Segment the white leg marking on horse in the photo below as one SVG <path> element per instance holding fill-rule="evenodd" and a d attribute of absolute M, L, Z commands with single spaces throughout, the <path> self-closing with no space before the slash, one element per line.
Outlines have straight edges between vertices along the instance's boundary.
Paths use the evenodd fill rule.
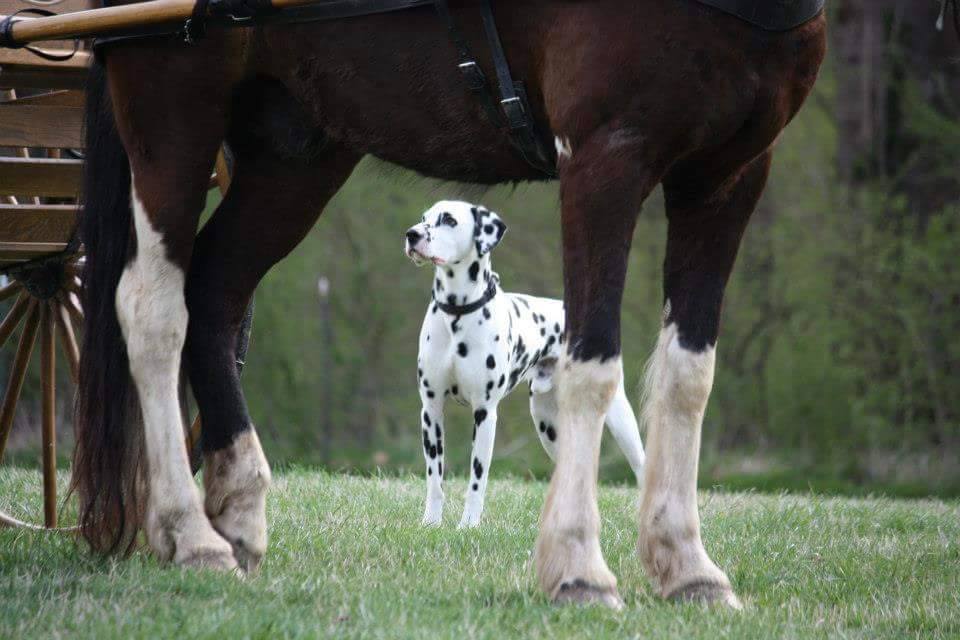
<path fill-rule="evenodd" d="M 255 430 L 251 425 L 250 429 L 239 434 L 230 446 L 205 456 L 204 479 L 206 489 L 205 510 L 215 529 L 232 545 L 234 556 L 241 568 L 249 573 L 257 570 L 265 553 L 267 544 L 266 507 L 266 496 L 271 480 L 271 473 Z"/>
<path fill-rule="evenodd" d="M 620 360 L 577 362 L 563 354 L 558 365 L 554 380 L 557 391 L 558 413 L 556 465 L 542 514 L 535 561 L 538 578 L 542 589 L 554 600 L 597 601 L 618 608 L 623 606 L 615 587 L 617 582 L 603 559 L 599 542 L 600 523 L 597 502 L 597 477 L 599 450 L 604 417 L 622 379 L 622 365 Z"/>
<path fill-rule="evenodd" d="M 698 354 L 680 346 L 676 324 L 670 324 L 661 331 L 654 353 L 648 365 L 645 384 L 643 417 L 647 426 L 647 461 L 644 487 L 641 502 L 639 552 L 647 571 L 661 596 L 685 599 L 699 599 L 725 602 L 734 607 L 740 606 L 727 577 L 710 559 L 702 546 L 697 501 L 697 475 L 702 421 L 714 378 L 715 349 L 711 347 Z"/>
<path fill-rule="evenodd" d="M 235 566 L 229 544 L 215 532 L 203 512 L 199 494 L 190 472 L 178 399 L 178 377 L 180 369 L 180 356 L 186 334 L 187 314 L 184 298 L 184 272 L 168 260 L 162 235 L 152 227 L 143 204 L 133 186 L 131 197 L 137 242 L 136 255 L 123 272 L 116 293 L 116 310 L 127 348 L 131 373 L 137 389 L 143 416 L 148 474 L 148 494 L 145 528 L 149 545 L 163 558 L 181 564 L 201 565 L 229 569 Z"/>
<path fill-rule="evenodd" d="M 572 157 L 572 147 L 569 138 L 562 138 L 559 136 L 555 136 L 555 146 L 559 158 L 564 158 L 568 159 Z"/>

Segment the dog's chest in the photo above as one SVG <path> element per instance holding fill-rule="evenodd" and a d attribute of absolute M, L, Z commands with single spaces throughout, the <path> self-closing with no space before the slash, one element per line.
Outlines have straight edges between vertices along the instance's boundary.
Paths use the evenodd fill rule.
<path fill-rule="evenodd" d="M 544 359 L 556 357 L 562 337 L 562 304 L 557 301 L 501 293 L 480 311 L 450 321 L 450 343 L 451 373 L 460 398 L 475 405 L 498 400 L 522 382 L 529 379 L 537 364 Z"/>

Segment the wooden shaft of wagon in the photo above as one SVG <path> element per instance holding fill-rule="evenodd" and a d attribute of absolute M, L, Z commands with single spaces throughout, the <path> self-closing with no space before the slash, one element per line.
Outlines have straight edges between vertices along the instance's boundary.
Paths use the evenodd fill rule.
<path fill-rule="evenodd" d="M 86 10 L 45 17 L 16 17 L 11 29 L 11 38 L 14 43 L 24 45 L 33 42 L 103 36 L 114 34 L 139 27 L 173 24 L 184 21 L 191 16 L 194 9 L 195 0 L 150 0 L 146 2 Z M 315 4 L 319 0 L 273 0 L 272 5 L 279 9 Z M 1 21 L 7 16 L 0 16 Z"/>

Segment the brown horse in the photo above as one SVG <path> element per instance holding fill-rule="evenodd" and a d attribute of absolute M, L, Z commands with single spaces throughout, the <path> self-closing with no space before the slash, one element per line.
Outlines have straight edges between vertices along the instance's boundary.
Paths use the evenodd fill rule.
<path fill-rule="evenodd" d="M 193 46 L 162 37 L 113 43 L 103 49 L 91 77 L 83 236 L 90 260 L 75 473 L 84 535 L 96 550 L 128 550 L 141 527 L 156 554 L 179 564 L 255 570 L 266 549 L 265 495 L 271 476 L 247 411 L 235 367 L 235 338 L 251 294 L 265 273 L 301 240 L 362 157 L 369 154 L 436 178 L 487 184 L 542 177 L 522 160 L 463 84 L 446 30 L 429 7 L 326 23 L 214 30 Z M 615 579 L 600 553 L 596 482 L 603 417 L 622 376 L 619 318 L 631 238 L 643 201 L 662 182 L 669 221 L 665 266 L 663 328 L 648 370 L 645 411 L 649 454 L 640 515 L 639 555 L 662 597 L 738 603 L 730 584 L 701 544 L 696 488 L 701 423 L 712 384 L 721 302 L 744 229 L 768 178 L 772 145 L 811 91 L 826 48 L 823 15 L 787 32 L 769 32 L 691 0 L 520 0 L 497 7 L 501 37 L 515 76 L 525 79 L 537 123 L 555 134 L 561 187 L 567 352 L 558 366 L 559 432 L 557 463 L 544 507 L 535 557 L 540 586 L 553 600 L 619 603 Z M 205 501 L 191 481 L 177 392 L 182 352 L 203 420 Z M 196 232 L 214 156 L 225 140 L 236 158 L 232 186 L 210 222 Z M 453 12 L 484 68 L 491 70 L 477 2 L 456 3 Z"/>

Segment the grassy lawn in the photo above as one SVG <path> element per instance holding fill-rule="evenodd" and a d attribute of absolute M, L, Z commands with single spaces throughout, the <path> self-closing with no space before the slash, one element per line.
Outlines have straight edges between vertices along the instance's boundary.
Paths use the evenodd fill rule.
<path fill-rule="evenodd" d="M 907 638 L 960 637 L 960 502 L 931 500 L 853 499 L 712 492 L 700 495 L 706 547 L 720 566 L 726 568 L 747 609 L 740 613 L 665 603 L 653 597 L 634 552 L 636 491 L 608 486 L 601 491 L 604 551 L 628 608 L 619 613 L 593 608 L 553 609 L 535 589 L 529 560 L 545 484 L 502 479 L 491 482 L 485 521 L 478 531 L 456 531 L 464 482 L 448 482 L 448 507 L 443 528 L 426 530 L 419 526 L 424 483 L 418 478 L 359 478 L 299 470 L 277 473 L 270 501 L 271 549 L 260 575 L 249 580 L 162 567 L 144 553 L 124 562 L 96 560 L 65 537 L 0 529 L 0 638 L 78 636 L 105 638 L 154 637 L 275 638 L 279 637 L 558 638 L 776 638 L 780 637 Z M 0 505 L 40 504 L 37 472 L 0 467 Z"/>

